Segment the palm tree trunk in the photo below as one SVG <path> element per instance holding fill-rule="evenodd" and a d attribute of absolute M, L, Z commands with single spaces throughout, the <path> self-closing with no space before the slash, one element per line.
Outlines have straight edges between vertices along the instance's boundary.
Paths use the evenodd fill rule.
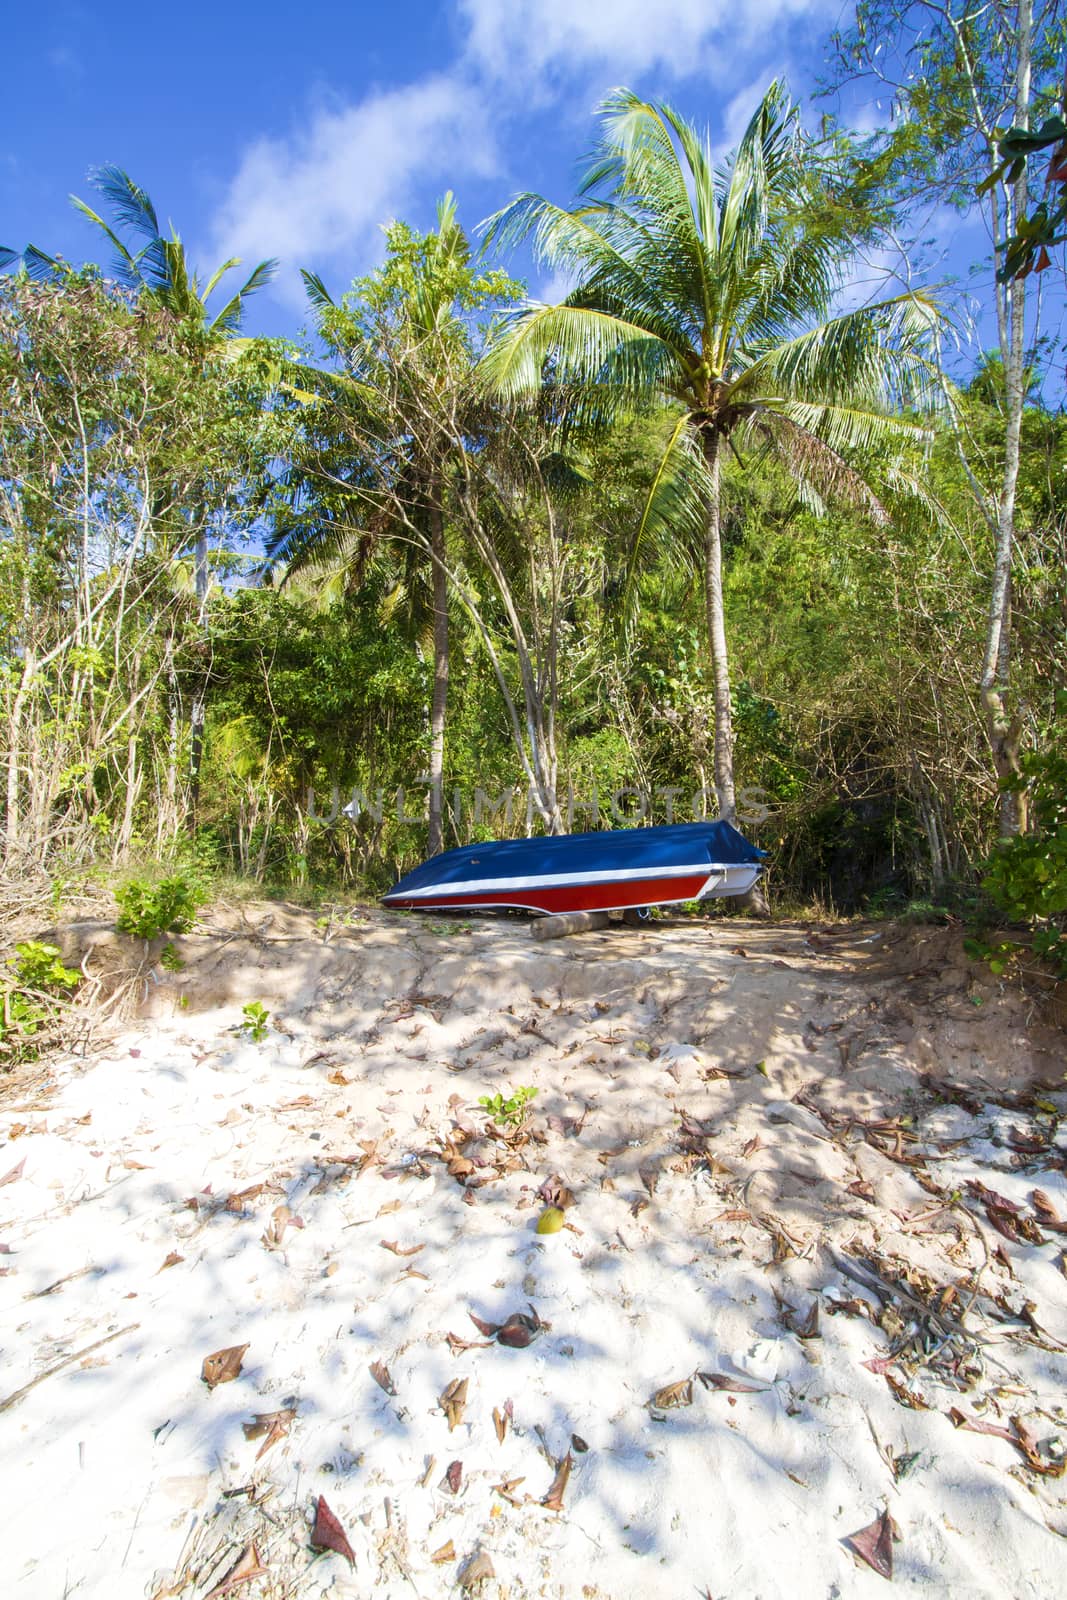
<path fill-rule="evenodd" d="M 448 589 L 444 521 L 438 490 L 436 485 L 431 497 L 429 512 L 433 577 L 434 641 L 434 675 L 430 725 L 428 851 L 431 856 L 440 853 L 444 846 L 443 831 L 443 774 L 449 671 Z"/>
<path fill-rule="evenodd" d="M 715 719 L 714 750 L 714 781 L 720 817 L 731 824 L 736 824 L 731 698 L 722 586 L 720 437 L 715 431 L 703 433 L 702 443 L 709 476 L 709 492 L 705 528 L 704 576 L 707 631 L 712 670 Z"/>

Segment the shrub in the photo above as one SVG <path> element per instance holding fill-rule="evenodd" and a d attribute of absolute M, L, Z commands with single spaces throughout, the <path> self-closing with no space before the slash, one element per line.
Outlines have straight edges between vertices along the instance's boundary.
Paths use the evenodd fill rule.
<path fill-rule="evenodd" d="M 31 1060 L 37 1055 L 40 1031 L 55 1020 L 59 1009 L 54 1001 L 67 998 L 81 981 L 81 972 L 63 965 L 59 948 L 39 941 L 27 941 L 15 945 L 15 955 L 7 960 L 9 976 L 0 982 L 0 1053 L 8 1067 L 21 1060 Z"/>
<path fill-rule="evenodd" d="M 116 923 L 118 930 L 149 941 L 164 933 L 183 933 L 192 927 L 198 910 L 206 898 L 203 888 L 191 877 L 181 872 L 154 882 L 135 878 L 114 892 L 120 910 Z"/>

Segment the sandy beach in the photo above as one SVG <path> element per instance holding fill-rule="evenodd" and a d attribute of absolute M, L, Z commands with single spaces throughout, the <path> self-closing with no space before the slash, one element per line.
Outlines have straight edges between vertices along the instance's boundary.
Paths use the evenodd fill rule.
<path fill-rule="evenodd" d="M 309 912 L 262 905 L 177 941 L 183 972 L 148 967 L 141 1013 L 89 1059 L 56 1062 L 48 1083 L 7 1081 L 0 1107 L 0 1452 L 5 1510 L 0 1589 L 14 1600 L 185 1596 L 586 1597 L 590 1600 L 821 1600 L 882 1594 L 888 1583 L 930 1595 L 1048 1600 L 1062 1592 L 1067 1518 L 1067 1171 L 1063 1035 L 958 953 L 958 937 L 944 930 L 671 922 L 537 944 L 522 921 L 424 920 L 369 910 L 320 926 Z M 492 1121 L 479 1099 L 537 1089 L 519 1126 Z M 258 1000 L 271 1015 L 259 1042 L 240 1031 L 242 1006 Z M 549 1204 L 558 1229 L 535 1231 Z"/>

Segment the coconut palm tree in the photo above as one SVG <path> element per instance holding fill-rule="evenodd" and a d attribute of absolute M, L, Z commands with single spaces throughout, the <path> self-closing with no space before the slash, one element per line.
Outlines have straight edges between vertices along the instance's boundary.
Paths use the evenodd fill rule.
<path fill-rule="evenodd" d="M 731 157 L 716 168 L 708 141 L 673 111 L 618 89 L 603 104 L 601 140 L 588 168 L 578 204 L 569 211 L 534 193 L 520 196 L 485 225 L 487 240 L 510 245 L 531 237 L 540 261 L 577 284 L 558 305 L 528 303 L 508 318 L 482 366 L 495 392 L 516 399 L 551 383 L 576 392 L 597 421 L 656 402 L 675 414 L 633 542 L 632 572 L 647 541 L 698 531 L 702 539 L 706 617 L 715 707 L 714 779 L 721 816 L 736 820 L 729 666 L 722 589 L 722 455 L 747 443 L 778 453 L 810 498 L 844 493 L 883 521 L 886 515 L 847 453 L 917 432 L 901 409 L 934 400 L 935 387 L 930 355 L 940 316 L 930 299 L 911 293 L 833 316 L 849 258 L 839 229 L 827 225 L 826 186 L 785 91 L 772 84 Z"/>
<path fill-rule="evenodd" d="M 307 431 L 312 445 L 305 473 L 315 487 L 306 518 L 282 516 L 267 553 L 295 569 L 314 567 L 325 573 L 341 562 L 357 579 L 371 549 L 380 540 L 398 540 L 403 550 L 428 557 L 432 590 L 433 683 L 429 711 L 429 854 L 440 852 L 444 841 L 443 779 L 450 662 L 447 530 L 450 476 L 477 428 L 484 401 L 473 378 L 475 361 L 468 315 L 519 292 L 500 272 L 481 273 L 475 266 L 451 192 L 437 206 L 437 229 L 422 236 L 400 222 L 387 229 L 388 253 L 384 264 L 337 303 L 317 275 L 302 273 L 323 343 L 342 367 L 338 374 L 284 366 L 281 375 L 307 405 Z"/>

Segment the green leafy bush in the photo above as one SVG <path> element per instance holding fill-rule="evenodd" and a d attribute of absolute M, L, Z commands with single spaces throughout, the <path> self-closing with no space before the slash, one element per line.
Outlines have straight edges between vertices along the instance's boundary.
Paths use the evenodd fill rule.
<path fill-rule="evenodd" d="M 994 904 L 1012 920 L 1036 924 L 1030 941 L 1034 952 L 1051 960 L 1067 978 L 1067 780 L 1067 757 L 1050 752 L 1032 752 L 1022 758 L 1023 772 L 1017 786 L 1030 784 L 1032 831 L 999 845 L 987 864 L 983 885 Z"/>
<path fill-rule="evenodd" d="M 38 1052 L 40 1031 L 56 1019 L 59 1010 L 54 1001 L 68 998 L 81 981 L 81 972 L 63 965 L 59 948 L 39 941 L 26 941 L 15 945 L 15 955 L 7 960 L 8 976 L 0 982 L 0 1056 L 9 1068 L 18 1061 L 33 1059 Z"/>
<path fill-rule="evenodd" d="M 135 878 L 114 892 L 120 910 L 116 923 L 118 930 L 149 941 L 164 933 L 183 933 L 193 926 L 198 909 L 207 898 L 202 886 L 187 874 L 178 873 L 154 882 Z"/>

